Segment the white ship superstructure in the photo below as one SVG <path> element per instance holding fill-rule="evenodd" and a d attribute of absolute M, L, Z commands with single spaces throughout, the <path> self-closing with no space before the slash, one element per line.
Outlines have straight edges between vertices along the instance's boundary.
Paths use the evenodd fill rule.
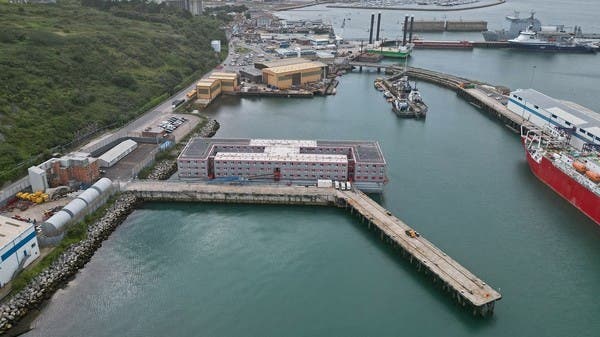
<path fill-rule="evenodd" d="M 548 96 L 533 89 L 518 89 L 510 93 L 507 108 L 540 128 L 544 128 L 548 124 L 555 128 L 565 131 L 570 134 L 570 145 L 579 150 L 583 150 L 586 147 L 591 147 L 600 146 L 600 114 L 588 109 L 573 102 L 558 100 Z"/>

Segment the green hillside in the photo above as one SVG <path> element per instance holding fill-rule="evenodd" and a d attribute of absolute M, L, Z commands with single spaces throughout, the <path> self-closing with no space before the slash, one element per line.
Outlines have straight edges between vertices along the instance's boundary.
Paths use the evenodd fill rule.
<path fill-rule="evenodd" d="M 223 22 L 208 16 L 193 17 L 188 13 L 161 5 L 138 1 L 123 3 L 98 0 L 84 0 L 84 5 L 75 1 L 67 0 L 51 5 L 12 5 L 0 0 L 0 100 L 0 184 L 23 174 L 28 166 L 48 157 L 54 147 L 62 145 L 102 127 L 114 127 L 130 120 L 168 93 L 173 93 L 177 88 L 213 68 L 222 56 L 213 54 L 209 40 L 220 39 L 226 47 L 224 32 L 220 28 Z"/>

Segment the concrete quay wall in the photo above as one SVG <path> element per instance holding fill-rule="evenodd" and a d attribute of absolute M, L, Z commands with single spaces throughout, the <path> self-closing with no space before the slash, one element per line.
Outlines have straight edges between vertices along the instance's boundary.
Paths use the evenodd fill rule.
<path fill-rule="evenodd" d="M 314 205 L 343 207 L 356 214 L 371 227 L 379 228 L 381 238 L 393 243 L 410 262 L 416 265 L 418 271 L 423 271 L 444 289 L 450 293 L 452 298 L 459 304 L 472 310 L 473 314 L 479 316 L 492 316 L 495 302 L 501 298 L 500 294 L 461 265 L 421 236 L 411 238 L 407 233 L 411 228 L 360 191 L 342 191 L 331 188 L 323 188 L 298 186 L 246 184 L 238 185 L 212 184 L 204 182 L 189 183 L 185 182 L 166 182 L 138 181 L 121 186 L 122 191 L 131 193 L 141 200 L 150 201 L 203 202 L 302 205 Z"/>
<path fill-rule="evenodd" d="M 336 204 L 336 196 L 333 189 L 325 189 L 313 187 L 295 186 L 265 185 L 255 186 L 249 189 L 247 185 L 230 185 L 198 183 L 172 182 L 163 182 L 137 181 L 121 187 L 122 191 L 129 191 L 142 200 L 151 201 L 201 202 L 218 203 L 274 204 L 289 205 L 316 205 L 327 206 Z"/>

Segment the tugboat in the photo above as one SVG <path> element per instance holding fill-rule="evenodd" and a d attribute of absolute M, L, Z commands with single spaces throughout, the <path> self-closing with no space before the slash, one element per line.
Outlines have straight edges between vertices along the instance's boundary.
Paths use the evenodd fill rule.
<path fill-rule="evenodd" d="M 407 100 L 405 99 L 395 99 L 392 103 L 392 111 L 395 113 L 400 117 L 404 117 L 406 118 L 413 117 L 413 113 L 409 111 L 409 105 Z"/>
<path fill-rule="evenodd" d="M 419 91 L 418 90 L 415 86 L 409 94 L 408 98 L 408 102 L 412 111 L 414 112 L 415 118 L 424 118 L 428 110 L 428 107 L 423 101 Z"/>
<path fill-rule="evenodd" d="M 423 101 L 419 91 L 416 87 L 416 83 L 413 87 L 409 81 L 407 76 L 403 76 L 391 85 L 395 88 L 395 93 L 396 97 L 392 100 L 392 110 L 398 117 L 405 118 L 424 118 L 428 109 L 427 105 Z"/>

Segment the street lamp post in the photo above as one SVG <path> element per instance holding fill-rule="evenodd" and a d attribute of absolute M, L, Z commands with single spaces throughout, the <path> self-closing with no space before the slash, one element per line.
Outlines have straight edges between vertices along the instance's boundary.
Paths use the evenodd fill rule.
<path fill-rule="evenodd" d="M 530 84 L 529 87 L 531 88 L 533 87 L 533 83 L 535 74 L 536 67 L 534 64 L 532 67 L 532 71 L 530 80 Z"/>

